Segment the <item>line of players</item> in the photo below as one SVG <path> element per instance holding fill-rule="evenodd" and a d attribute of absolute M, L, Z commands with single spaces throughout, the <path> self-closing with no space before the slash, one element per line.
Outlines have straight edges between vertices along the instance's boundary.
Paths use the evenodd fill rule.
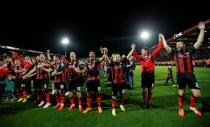
<path fill-rule="evenodd" d="M 19 75 L 20 82 L 24 81 L 34 76 L 36 80 L 34 80 L 36 95 L 36 102 L 39 102 L 38 106 L 44 105 L 44 109 L 51 105 L 50 99 L 50 95 L 48 89 L 48 82 L 50 77 L 55 86 L 56 92 L 56 100 L 57 104 L 53 107 L 56 109 L 63 110 L 64 108 L 64 100 L 69 99 L 71 106 L 67 109 L 72 110 L 75 108 L 75 98 L 73 94 L 75 90 L 77 94 L 78 106 L 79 111 L 85 113 L 92 111 L 92 105 L 93 95 L 96 95 L 96 99 L 98 107 L 98 113 L 102 113 L 101 100 L 100 71 L 101 62 L 105 60 L 109 64 L 109 68 L 111 72 L 112 92 L 112 115 L 116 117 L 116 101 L 119 94 L 120 106 L 121 111 L 125 111 L 124 101 L 125 85 L 125 76 L 126 64 L 121 61 L 121 57 L 119 53 L 114 53 L 111 60 L 109 59 L 108 55 L 108 48 L 101 48 L 102 56 L 98 59 L 96 59 L 96 54 L 92 51 L 89 52 L 89 59 L 86 61 L 77 60 L 75 51 L 70 52 L 70 59 L 68 62 L 65 57 L 59 58 L 55 56 L 51 59 L 48 52 L 47 59 L 43 53 L 36 57 L 36 62 L 31 70 L 28 71 L 26 70 L 33 65 L 26 61 L 27 60 L 23 60 L 15 53 L 13 53 L 13 58 L 18 60 L 19 58 L 25 69 L 22 69 L 28 73 L 23 74 L 22 71 L 15 71 L 20 72 Z M 193 93 L 190 99 L 190 109 L 197 115 L 202 115 L 200 111 L 196 107 L 196 101 L 200 96 L 200 90 L 196 79 L 193 73 L 192 59 L 192 55 L 195 50 L 199 48 L 204 38 L 204 34 L 205 24 L 201 21 L 198 26 L 200 33 L 197 41 L 189 52 L 185 52 L 185 45 L 181 42 L 177 42 L 176 45 L 177 50 L 174 50 L 168 46 L 164 37 L 162 34 L 159 34 L 158 44 L 156 49 L 150 54 L 148 54 L 146 49 L 141 49 L 141 55 L 139 55 L 135 49 L 135 44 L 131 44 L 131 50 L 128 56 L 129 58 L 132 54 L 136 59 L 137 61 L 141 62 L 142 72 L 142 80 L 141 84 L 143 89 L 142 95 L 146 108 L 150 108 L 152 95 L 152 90 L 154 86 L 155 77 L 154 75 L 155 69 L 154 62 L 155 64 L 155 59 L 163 46 L 174 58 L 176 65 L 177 76 L 178 92 L 179 116 L 183 117 L 184 115 L 183 101 L 184 91 L 187 84 Z M 81 89 L 85 81 L 86 79 L 86 85 L 87 99 L 86 97 L 87 106 L 85 110 L 83 110 L 82 103 L 82 98 Z M 18 101 L 22 101 L 26 99 L 26 92 L 24 83 L 21 83 L 22 91 L 21 97 Z"/>
<path fill-rule="evenodd" d="M 42 108 L 47 108 L 51 105 L 50 98 L 50 94 L 48 90 L 48 82 L 50 77 L 55 87 L 56 95 L 56 100 L 57 104 L 53 107 L 56 109 L 63 110 L 64 108 L 64 104 L 65 98 L 69 100 L 71 105 L 69 106 L 68 110 L 73 110 L 75 107 L 75 101 L 76 99 L 73 94 L 75 92 L 77 93 L 78 107 L 79 111 L 85 113 L 90 112 L 92 109 L 91 103 L 94 95 L 96 95 L 96 99 L 98 107 L 98 113 L 102 113 L 101 100 L 100 72 L 101 62 L 104 61 L 110 62 L 110 68 L 112 77 L 111 78 L 113 86 L 112 88 L 113 92 L 112 106 L 113 110 L 113 115 L 116 116 L 116 112 L 115 109 L 116 105 L 116 101 L 119 91 L 120 97 L 120 107 L 122 111 L 125 111 L 124 104 L 125 78 L 126 65 L 121 62 L 120 53 L 113 54 L 113 59 L 110 61 L 107 55 L 108 49 L 103 47 L 101 50 L 103 56 L 96 60 L 95 52 L 91 51 L 89 54 L 89 59 L 85 62 L 76 58 L 76 53 L 72 51 L 70 54 L 70 59 L 68 62 L 65 57 L 57 58 L 59 57 L 54 56 L 52 61 L 50 61 L 49 51 L 46 58 L 43 53 L 36 57 L 37 61 L 32 69 L 26 73 L 21 75 L 22 80 L 22 84 L 24 84 L 24 80 L 26 80 L 32 77 L 35 77 L 34 83 L 36 96 L 36 103 L 38 103 L 38 106 L 45 106 Z M 86 103 L 87 101 L 87 106 L 85 110 L 83 110 L 82 103 L 82 97 L 81 90 L 85 81 L 86 79 L 86 88 L 87 96 Z M 26 97 L 25 94 L 21 94 L 21 98 L 17 101 L 25 101 Z M 14 52 L 13 58 L 17 60 L 21 58 Z M 26 93 L 25 90 L 25 85 L 22 85 L 21 84 L 22 89 L 22 93 Z"/>

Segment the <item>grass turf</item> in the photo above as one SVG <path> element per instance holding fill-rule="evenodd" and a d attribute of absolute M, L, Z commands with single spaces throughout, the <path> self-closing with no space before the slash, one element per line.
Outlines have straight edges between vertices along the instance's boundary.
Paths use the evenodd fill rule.
<path fill-rule="evenodd" d="M 157 66 L 155 74 L 156 78 L 155 83 L 155 88 L 153 89 L 152 108 L 148 110 L 142 108 L 142 91 L 140 87 L 140 82 L 141 78 L 139 65 L 136 67 L 135 74 L 135 88 L 132 90 L 127 90 L 125 95 L 126 97 L 126 112 L 121 112 L 118 106 L 117 111 L 117 117 L 113 117 L 111 114 L 111 87 L 108 83 L 106 79 L 102 78 L 101 82 L 103 97 L 102 106 L 104 110 L 102 114 L 98 114 L 96 107 L 90 113 L 84 114 L 78 112 L 77 108 L 72 111 L 68 111 L 66 106 L 64 111 L 55 110 L 51 107 L 47 109 L 43 109 L 40 107 L 35 106 L 32 102 L 28 102 L 23 104 L 16 102 L 4 102 L 0 106 L 0 127 L 35 127 L 39 126 L 46 127 L 70 127 L 68 126 L 77 127 L 208 127 L 210 124 L 210 114 L 209 112 L 200 117 L 195 116 L 193 112 L 189 110 L 189 98 L 191 94 L 189 89 L 186 90 L 185 99 L 185 110 L 186 114 L 184 118 L 180 118 L 177 113 L 178 109 L 177 102 L 177 88 L 170 86 L 170 80 L 168 86 L 164 86 L 167 73 L 167 67 L 163 66 Z M 198 81 L 201 88 L 202 98 L 210 104 L 210 78 L 209 76 L 210 72 L 210 68 L 195 68 L 195 73 Z M 175 67 L 174 70 L 174 78 L 176 78 L 175 73 Z"/>

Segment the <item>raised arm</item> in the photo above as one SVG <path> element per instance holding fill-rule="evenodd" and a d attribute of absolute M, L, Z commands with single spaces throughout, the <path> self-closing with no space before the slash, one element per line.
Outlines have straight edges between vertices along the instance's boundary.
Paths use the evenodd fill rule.
<path fill-rule="evenodd" d="M 103 53 L 103 56 L 99 58 L 99 60 L 100 62 L 104 60 L 105 56 Z"/>
<path fill-rule="evenodd" d="M 102 48 L 101 46 L 100 50 L 104 57 L 104 60 L 109 63 L 111 63 L 111 61 L 108 56 L 108 48 Z"/>
<path fill-rule="evenodd" d="M 172 48 L 169 46 L 168 45 L 163 34 L 159 34 L 160 38 L 162 39 L 163 45 L 167 52 L 170 53 L 172 52 Z"/>
<path fill-rule="evenodd" d="M 205 23 L 204 22 L 200 22 L 198 25 L 198 27 L 200 30 L 200 32 L 196 42 L 194 45 L 194 48 L 197 49 L 201 46 L 204 39 L 204 35 L 205 31 L 204 32 L 205 28 Z"/>
<path fill-rule="evenodd" d="M 108 61 L 106 62 L 111 63 L 111 61 L 106 53 L 105 57 L 105 61 Z"/>
<path fill-rule="evenodd" d="M 135 51 L 136 45 L 134 44 L 131 45 L 131 50 L 127 57 L 130 57 L 132 53 L 133 55 L 137 60 L 141 61 L 142 59 L 141 55 L 138 54 L 136 50 Z"/>
<path fill-rule="evenodd" d="M 151 54 L 153 57 L 156 57 L 157 55 L 161 50 L 163 46 L 163 43 L 161 37 L 160 38 L 161 32 L 158 37 L 158 44 L 156 48 Z"/>
<path fill-rule="evenodd" d="M 106 54 L 108 53 L 108 49 L 106 48 L 102 48 L 101 46 L 100 50 L 103 55 L 103 56 L 99 58 L 99 60 L 100 62 L 104 60 L 105 60 Z"/>
<path fill-rule="evenodd" d="M 50 62 L 51 59 L 50 54 L 50 50 L 48 48 L 47 53 L 47 57 Z"/>
<path fill-rule="evenodd" d="M 131 55 L 132 56 L 133 53 L 135 49 L 135 44 L 132 44 L 131 46 L 131 50 L 127 56 L 128 59 Z"/>
<path fill-rule="evenodd" d="M 101 45 L 100 51 L 103 55 L 104 52 L 102 46 Z"/>

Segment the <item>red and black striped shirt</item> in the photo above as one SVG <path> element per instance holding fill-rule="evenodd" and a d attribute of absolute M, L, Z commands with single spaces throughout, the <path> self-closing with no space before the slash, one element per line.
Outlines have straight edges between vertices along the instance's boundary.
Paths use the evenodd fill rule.
<path fill-rule="evenodd" d="M 68 81 L 69 80 L 76 80 L 77 78 L 77 73 L 75 72 L 75 68 L 79 67 L 78 66 L 78 61 L 76 60 L 72 60 L 74 61 L 70 61 L 67 65 L 67 71 L 66 69 L 67 73 L 66 71 L 65 75 Z"/>
<path fill-rule="evenodd" d="M 6 64 L 5 64 L 1 66 L 0 64 L 0 81 L 4 76 L 5 75 L 6 75 L 9 70 L 10 69 L 8 69 Z"/>
<path fill-rule="evenodd" d="M 61 80 L 59 75 L 55 75 L 54 78 L 54 82 L 60 82 L 60 80 Z M 59 65 L 60 64 L 54 64 L 53 66 L 54 72 L 55 70 L 58 71 Z"/>
<path fill-rule="evenodd" d="M 112 84 L 118 84 L 125 83 L 125 76 L 126 78 L 125 73 L 126 69 L 126 65 L 121 62 L 120 63 L 114 62 L 110 64 L 110 69 L 112 77 Z"/>
<path fill-rule="evenodd" d="M 14 70 L 15 72 L 15 74 L 17 78 L 21 78 L 22 76 L 23 71 L 23 67 L 21 66 L 15 66 Z"/>
<path fill-rule="evenodd" d="M 100 78 L 100 69 L 101 65 L 99 61 L 93 60 L 94 61 L 89 60 L 88 62 L 87 60 L 87 76 L 88 74 L 87 80 L 99 80 Z"/>
<path fill-rule="evenodd" d="M 193 48 L 191 48 L 189 52 L 180 51 L 182 52 L 174 51 L 172 51 L 172 53 L 176 67 L 176 72 L 179 73 L 192 73 L 193 71 L 192 56 L 192 55 L 195 51 L 195 50 L 194 46 Z"/>
<path fill-rule="evenodd" d="M 48 73 L 45 71 L 44 71 L 42 67 L 39 66 L 42 66 L 42 63 L 37 63 L 36 68 L 36 79 L 39 80 L 37 79 L 41 80 L 44 79 L 48 79 Z"/>
<path fill-rule="evenodd" d="M 55 82 L 63 82 L 61 83 L 65 82 L 65 75 L 64 70 L 65 66 L 64 63 L 59 63 L 61 64 L 55 64 L 54 66 L 54 70 L 56 70 L 58 74 L 60 72 L 62 73 L 59 75 L 55 75 L 55 80 L 54 78 Z"/>

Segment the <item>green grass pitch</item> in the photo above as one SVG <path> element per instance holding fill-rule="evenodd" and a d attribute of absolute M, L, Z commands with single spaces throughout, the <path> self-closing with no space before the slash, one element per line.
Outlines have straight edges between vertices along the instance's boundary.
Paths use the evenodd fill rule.
<path fill-rule="evenodd" d="M 40 107 L 35 106 L 32 102 L 28 102 L 23 104 L 16 102 L 4 102 L 0 106 L 0 127 L 66 127 L 210 127 L 210 114 L 209 112 L 198 118 L 193 112 L 189 110 L 189 100 L 191 93 L 189 89 L 186 90 L 185 99 L 185 110 L 186 114 L 184 118 L 180 118 L 177 113 L 178 109 L 177 100 L 177 90 L 174 86 L 173 88 L 169 80 L 168 86 L 164 86 L 167 73 L 167 66 L 157 66 L 155 74 L 156 78 L 155 83 L 155 88 L 153 89 L 152 108 L 148 110 L 141 107 L 143 102 L 142 97 L 142 90 L 140 87 L 140 82 L 141 78 L 140 73 L 140 68 L 138 65 L 135 72 L 135 88 L 132 90 L 127 90 L 125 95 L 126 97 L 126 112 L 121 112 L 118 106 L 117 111 L 117 117 L 113 117 L 111 114 L 111 88 L 106 79 L 102 78 L 101 82 L 103 97 L 102 95 L 103 102 L 102 100 L 103 113 L 98 115 L 96 107 L 89 113 L 85 114 L 79 113 L 77 108 L 72 111 L 68 111 L 66 105 L 65 110 L 61 111 L 55 110 L 51 107 L 47 109 L 43 109 Z M 210 103 L 210 68 L 195 68 L 195 74 L 197 78 L 199 85 L 201 89 L 202 99 L 203 99 Z M 176 77 L 175 72 L 175 68 L 173 66 L 174 80 Z M 197 107 L 201 107 L 200 103 Z"/>

